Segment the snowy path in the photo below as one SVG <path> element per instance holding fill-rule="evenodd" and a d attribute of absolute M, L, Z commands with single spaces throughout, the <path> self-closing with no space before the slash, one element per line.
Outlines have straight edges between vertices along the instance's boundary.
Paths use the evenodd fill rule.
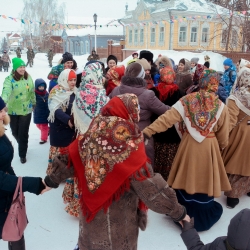
<path fill-rule="evenodd" d="M 61 196 L 62 196 L 63 184 L 58 189 L 48 192 L 41 196 L 37 196 L 26 192 L 27 213 L 29 220 L 28 226 L 25 232 L 26 244 L 27 250 L 73 250 L 78 238 L 78 220 L 68 215 L 64 210 L 64 206 Z M 149 210 L 148 226 L 145 232 L 140 232 L 138 250 L 184 250 L 186 249 L 181 239 L 179 228 L 164 215 L 159 215 Z M 42 145 L 39 144 L 39 132 L 35 125 L 31 122 L 30 132 L 29 147 L 26 164 L 21 164 L 17 152 L 17 144 L 10 133 L 9 127 L 7 133 L 14 145 L 15 151 L 15 156 L 13 162 L 13 166 L 17 175 L 24 176 L 39 176 L 44 178 L 47 165 L 47 161 L 49 149 L 49 143 Z M 219 200 L 223 206 L 224 210 L 222 217 L 218 223 L 208 231 L 200 234 L 203 242 L 207 243 L 212 241 L 219 236 L 226 235 L 229 222 L 232 217 L 243 208 L 250 207 L 250 197 L 245 197 L 241 198 L 240 203 L 235 209 L 231 210 L 225 207 L 225 198 L 223 195 Z M 33 68 L 27 68 L 33 79 L 40 78 L 46 78 L 50 69 L 47 62 L 47 56 L 40 54 L 34 61 L 35 64 Z M 0 93 L 2 90 L 2 84 L 5 78 L 9 73 L 0 72 Z M 0 250 L 7 250 L 7 243 L 0 240 Z M 75 57 L 80 66 L 84 64 L 85 57 Z M 54 61 L 54 66 L 61 56 L 57 55 Z"/>

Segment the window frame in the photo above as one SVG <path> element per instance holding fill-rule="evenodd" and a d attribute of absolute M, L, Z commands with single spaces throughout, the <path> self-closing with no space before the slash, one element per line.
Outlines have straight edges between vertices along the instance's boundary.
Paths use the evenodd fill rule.
<path fill-rule="evenodd" d="M 156 28 L 155 27 L 151 27 L 150 30 L 150 42 L 151 44 L 155 44 L 156 40 Z M 154 31 L 154 32 L 151 31 L 155 30 Z"/>

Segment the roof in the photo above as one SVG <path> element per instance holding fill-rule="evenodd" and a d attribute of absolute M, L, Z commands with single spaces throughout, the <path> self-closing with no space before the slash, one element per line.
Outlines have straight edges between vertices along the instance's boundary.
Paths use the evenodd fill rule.
<path fill-rule="evenodd" d="M 21 36 L 17 33 L 12 33 L 14 34 L 10 34 L 8 38 L 10 41 L 10 39 L 14 39 L 21 38 Z"/>

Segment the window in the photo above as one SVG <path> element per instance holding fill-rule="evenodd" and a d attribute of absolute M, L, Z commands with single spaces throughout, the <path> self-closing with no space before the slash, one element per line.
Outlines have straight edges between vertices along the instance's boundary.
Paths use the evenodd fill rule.
<path fill-rule="evenodd" d="M 155 28 L 151 28 L 151 43 L 155 43 Z"/>
<path fill-rule="evenodd" d="M 208 28 L 203 28 L 202 31 L 202 42 L 204 43 L 208 43 L 208 36 L 209 32 L 208 34 Z"/>
<path fill-rule="evenodd" d="M 86 53 L 87 54 L 91 53 L 89 51 L 89 42 L 87 41 L 85 41 L 85 45 Z"/>
<path fill-rule="evenodd" d="M 129 43 L 132 43 L 132 30 L 129 30 Z"/>
<path fill-rule="evenodd" d="M 226 44 L 227 40 L 228 33 L 227 30 L 224 29 L 222 32 L 222 38 L 221 43 Z"/>
<path fill-rule="evenodd" d="M 138 43 L 138 31 L 137 28 L 134 32 L 134 43 Z"/>
<path fill-rule="evenodd" d="M 165 31 L 164 27 L 160 27 L 160 31 L 159 42 L 162 42 L 160 43 L 164 42 L 164 29 Z"/>
<path fill-rule="evenodd" d="M 144 43 L 144 29 L 141 29 L 140 32 L 140 43 Z"/>
<path fill-rule="evenodd" d="M 190 42 L 192 43 L 196 43 L 197 41 L 197 28 L 196 27 L 192 27 L 191 30 L 191 38 Z"/>
<path fill-rule="evenodd" d="M 186 34 L 187 28 L 185 27 L 180 27 L 179 40 L 179 42 L 186 42 Z"/>

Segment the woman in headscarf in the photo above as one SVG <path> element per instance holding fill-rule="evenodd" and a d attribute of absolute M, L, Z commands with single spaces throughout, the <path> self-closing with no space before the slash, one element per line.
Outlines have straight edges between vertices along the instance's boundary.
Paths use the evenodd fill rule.
<path fill-rule="evenodd" d="M 154 148 L 155 152 L 154 171 L 161 174 L 166 181 L 167 181 L 171 168 L 174 158 L 176 154 L 181 140 L 174 126 L 173 125 L 170 129 L 164 132 L 154 135 Z M 156 95 L 165 105 L 172 106 L 182 97 L 179 88 L 175 83 L 175 73 L 173 69 L 169 67 L 165 67 L 160 70 L 160 77 L 158 86 L 155 89 Z M 160 116 L 156 115 L 153 115 L 153 120 L 155 120 Z"/>
<path fill-rule="evenodd" d="M 242 67 L 239 72 L 236 83 L 232 92 L 228 99 L 227 105 L 229 110 L 230 118 L 230 132 L 229 143 L 227 147 L 222 154 L 226 170 L 228 174 L 229 180 L 232 187 L 231 191 L 224 193 L 227 197 L 227 206 L 230 208 L 234 208 L 239 202 L 239 198 L 244 195 L 248 194 L 250 197 L 250 170 L 249 166 L 250 158 L 249 150 L 250 146 L 250 135 L 249 130 L 250 126 L 250 86 L 249 82 L 250 76 L 250 64 L 249 67 Z"/>
<path fill-rule="evenodd" d="M 52 162 L 55 156 L 59 154 L 65 153 L 66 155 L 69 145 L 72 141 L 75 133 L 74 125 L 71 117 L 72 109 L 73 102 L 75 98 L 76 86 L 75 88 L 76 80 L 76 74 L 74 70 L 69 69 L 65 69 L 60 75 L 58 79 L 58 85 L 55 86 L 50 93 L 48 101 L 48 105 L 50 112 L 48 119 L 50 126 L 50 145 L 49 160 L 47 172 L 48 174 L 50 171 Z"/>
<path fill-rule="evenodd" d="M 178 200 L 181 204 L 185 206 L 189 215 L 194 217 L 196 231 L 208 230 L 220 219 L 223 210 L 221 205 L 214 201 L 214 197 L 220 197 L 222 191 L 229 191 L 231 188 L 226 173 L 220 151 L 227 146 L 229 133 L 229 116 L 227 108 L 219 99 L 215 94 L 218 88 L 219 79 L 217 73 L 212 70 L 207 70 L 203 72 L 200 81 L 200 91 L 195 93 L 190 94 L 180 99 L 171 109 L 161 116 L 152 124 L 143 131 L 146 137 L 150 137 L 156 133 L 165 131 L 180 121 L 181 125 L 183 136 L 169 175 L 168 183 L 172 188 L 176 189 Z"/>
<path fill-rule="evenodd" d="M 123 65 L 119 65 L 121 66 L 115 66 L 108 70 L 106 77 L 108 80 L 107 79 L 106 92 L 107 97 L 112 91 L 115 87 L 120 86 L 121 82 L 121 78 L 124 76 L 125 70 L 125 66 Z"/>
<path fill-rule="evenodd" d="M 106 96 L 106 92 L 103 86 L 104 80 L 102 66 L 100 63 L 96 62 L 86 66 L 82 73 L 82 81 L 78 90 L 75 95 L 75 99 L 72 110 L 74 121 L 75 128 L 78 134 L 83 134 L 87 131 L 92 120 L 95 117 L 99 114 L 101 110 L 107 103 L 110 99 Z M 79 217 L 80 204 L 79 201 L 79 194 L 77 180 L 72 178 L 67 180 L 64 188 L 63 195 L 63 199 L 65 203 L 68 203 L 65 209 L 71 216 Z"/>
<path fill-rule="evenodd" d="M 80 199 L 81 205 L 79 238 L 78 242 L 80 250 L 99 249 L 109 248 L 123 250 L 127 249 L 136 250 L 139 228 L 145 230 L 147 222 L 146 206 L 153 211 L 164 214 L 169 214 L 172 219 L 176 221 L 180 221 L 185 218 L 186 214 L 184 207 L 178 204 L 175 193 L 162 178 L 159 174 L 154 175 L 152 171 L 151 166 L 147 161 L 142 134 L 138 128 L 139 112 L 138 98 L 132 94 L 126 94 L 112 98 L 107 105 L 102 109 L 101 114 L 93 120 L 88 130 L 85 134 L 80 134 L 76 140 L 71 144 L 69 151 L 70 158 L 72 162 L 70 168 L 67 168 L 68 160 L 62 157 L 54 161 L 54 169 L 53 173 L 45 178 L 48 186 L 56 188 L 63 179 L 73 175 L 73 170 L 79 184 L 79 189 L 82 195 Z"/>
<path fill-rule="evenodd" d="M 187 90 L 193 85 L 193 78 L 190 71 L 191 67 L 191 62 L 184 58 L 179 61 L 178 70 L 176 76 L 176 83 L 178 86 L 182 95 L 182 96 L 186 95 Z"/>

